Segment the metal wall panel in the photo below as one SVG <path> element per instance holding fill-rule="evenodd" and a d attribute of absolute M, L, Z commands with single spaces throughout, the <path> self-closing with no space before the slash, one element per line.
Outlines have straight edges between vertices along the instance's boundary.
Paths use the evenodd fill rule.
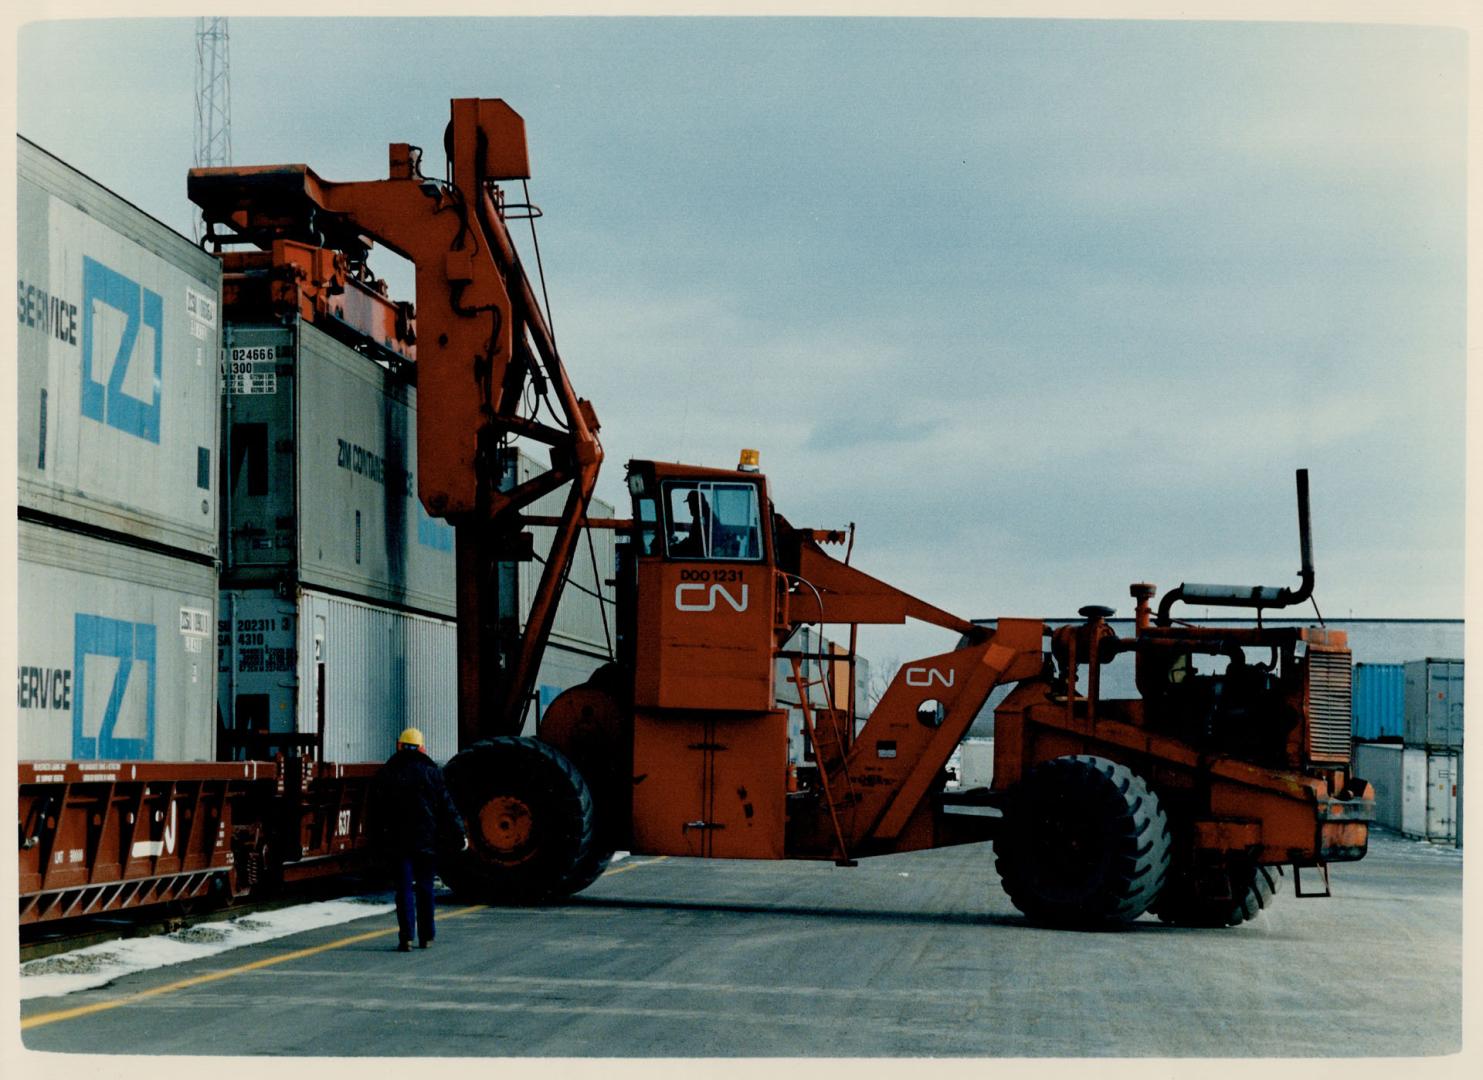
<path fill-rule="evenodd" d="M 416 392 L 379 365 L 302 321 L 292 328 L 231 324 L 226 331 L 227 372 L 224 449 L 229 461 L 226 581 L 241 586 L 282 578 L 438 615 L 455 612 L 453 529 L 426 513 L 416 495 Z"/>
<path fill-rule="evenodd" d="M 988 787 L 993 783 L 994 738 L 970 738 L 964 740 L 960 748 L 960 786 L 964 788 Z"/>
<path fill-rule="evenodd" d="M 1452 842 L 1457 838 L 1458 794 L 1460 782 L 1459 769 L 1460 759 L 1457 754 L 1443 752 L 1428 754 L 1427 771 L 1427 839 Z"/>
<path fill-rule="evenodd" d="M 322 759 L 343 764 L 384 760 L 392 752 L 396 735 L 407 726 L 418 726 L 426 736 L 430 753 L 441 762 L 456 750 L 456 629 L 453 623 L 308 590 L 287 598 L 265 589 L 223 590 L 219 662 L 221 710 L 241 727 L 323 735 Z"/>
<path fill-rule="evenodd" d="M 1376 805 L 1376 823 L 1399 832 L 1402 828 L 1402 797 L 1403 793 L 1402 770 L 1403 751 L 1399 743 L 1358 742 L 1355 746 L 1353 770 L 1356 775 L 1370 782 L 1374 786 Z"/>
<path fill-rule="evenodd" d="M 1405 670 L 1403 664 L 1380 664 L 1356 663 L 1353 674 L 1352 729 L 1354 738 L 1362 740 L 1401 739 L 1404 733 Z"/>
<path fill-rule="evenodd" d="M 1405 663 L 1405 740 L 1408 745 L 1442 749 L 1460 749 L 1463 744 L 1464 662 L 1459 659 L 1430 658 Z"/>
<path fill-rule="evenodd" d="M 323 733 L 323 759 L 341 764 L 383 760 L 391 754 L 397 734 L 409 725 L 424 731 L 430 755 L 441 764 L 457 751 L 456 623 L 311 590 L 286 598 L 269 589 L 236 589 L 222 591 L 218 658 L 219 698 L 223 716 L 235 717 L 238 725 L 278 732 Z M 554 645 L 544 655 L 537 680 L 541 710 L 562 690 L 585 681 L 603 660 Z M 526 732 L 534 733 L 534 716 Z"/>
<path fill-rule="evenodd" d="M 615 634 L 614 589 L 608 582 L 616 573 L 614 532 L 610 529 L 590 529 L 591 548 L 585 535 L 579 538 L 568 581 L 551 631 L 554 644 L 607 656 Z M 541 561 L 533 561 L 515 564 L 520 622 L 524 625 L 544 567 Z M 512 487 L 545 470 L 521 452 L 508 464 L 504 487 Z M 527 512 L 536 516 L 561 516 L 569 486 L 565 486 L 535 501 Z M 535 553 L 544 560 L 554 537 L 553 527 L 530 527 Z M 613 505 L 594 498 L 589 509 L 589 517 L 613 517 L 615 512 Z"/>
<path fill-rule="evenodd" d="M 20 506 L 201 555 L 215 556 L 218 542 L 217 497 L 218 387 L 220 379 L 220 264 L 181 236 L 26 141 L 18 141 L 18 493 Z"/>
<path fill-rule="evenodd" d="M 19 525 L 18 654 L 18 751 L 20 760 L 136 760 L 201 761 L 215 758 L 215 670 L 211 655 L 211 637 L 215 624 L 216 578 L 212 567 L 23 521 Z"/>

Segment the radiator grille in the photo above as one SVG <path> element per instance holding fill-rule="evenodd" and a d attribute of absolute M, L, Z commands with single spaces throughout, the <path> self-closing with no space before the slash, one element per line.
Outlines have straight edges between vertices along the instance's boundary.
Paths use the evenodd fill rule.
<path fill-rule="evenodd" d="M 1320 650 L 1310 646 L 1307 655 L 1309 719 L 1308 732 L 1308 757 L 1310 762 L 1325 764 L 1349 764 L 1351 755 L 1351 682 L 1352 676 L 1351 653 L 1347 650 Z"/>

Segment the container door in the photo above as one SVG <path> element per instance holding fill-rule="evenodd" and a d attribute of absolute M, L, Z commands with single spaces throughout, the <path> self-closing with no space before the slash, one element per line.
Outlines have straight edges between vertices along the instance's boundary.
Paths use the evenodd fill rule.
<path fill-rule="evenodd" d="M 1452 841 L 1455 836 L 1455 819 L 1454 815 L 1456 802 L 1457 758 L 1453 755 L 1438 755 L 1429 755 L 1428 763 L 1427 808 L 1427 838 L 1435 840 Z"/>
<path fill-rule="evenodd" d="M 1402 767 L 1402 787 L 1401 830 L 1405 835 L 1418 837 L 1426 835 L 1426 808 L 1427 800 L 1426 751 L 1407 747 L 1403 752 Z"/>

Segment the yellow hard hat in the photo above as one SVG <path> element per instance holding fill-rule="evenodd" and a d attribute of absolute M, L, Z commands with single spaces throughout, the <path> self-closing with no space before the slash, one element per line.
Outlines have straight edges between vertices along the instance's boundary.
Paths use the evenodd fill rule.
<path fill-rule="evenodd" d="M 407 727 L 400 735 L 397 740 L 398 746 L 410 746 L 420 748 L 424 746 L 424 737 L 420 730 L 414 727 Z"/>

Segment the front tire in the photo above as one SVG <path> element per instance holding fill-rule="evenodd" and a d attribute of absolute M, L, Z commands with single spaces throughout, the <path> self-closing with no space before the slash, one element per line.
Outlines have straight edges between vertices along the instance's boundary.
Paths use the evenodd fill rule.
<path fill-rule="evenodd" d="M 567 897 L 590 885 L 606 867 L 607 857 L 596 850 L 593 802 L 587 784 L 571 762 L 556 749 L 532 738 L 500 737 L 475 744 L 449 761 L 444 770 L 451 793 L 468 830 L 469 848 L 439 868 L 444 881 L 461 897 L 498 904 L 537 903 Z"/>
<path fill-rule="evenodd" d="M 1032 921 L 1052 926 L 1097 926 L 1130 922 L 1145 912 L 1163 888 L 1168 869 L 1171 843 L 1167 819 L 1156 796 L 1142 779 L 1125 766 L 1103 758 L 1081 755 L 1057 758 L 1038 765 L 1019 784 L 1006 807 L 1000 837 L 995 842 L 996 866 L 1011 902 Z"/>

